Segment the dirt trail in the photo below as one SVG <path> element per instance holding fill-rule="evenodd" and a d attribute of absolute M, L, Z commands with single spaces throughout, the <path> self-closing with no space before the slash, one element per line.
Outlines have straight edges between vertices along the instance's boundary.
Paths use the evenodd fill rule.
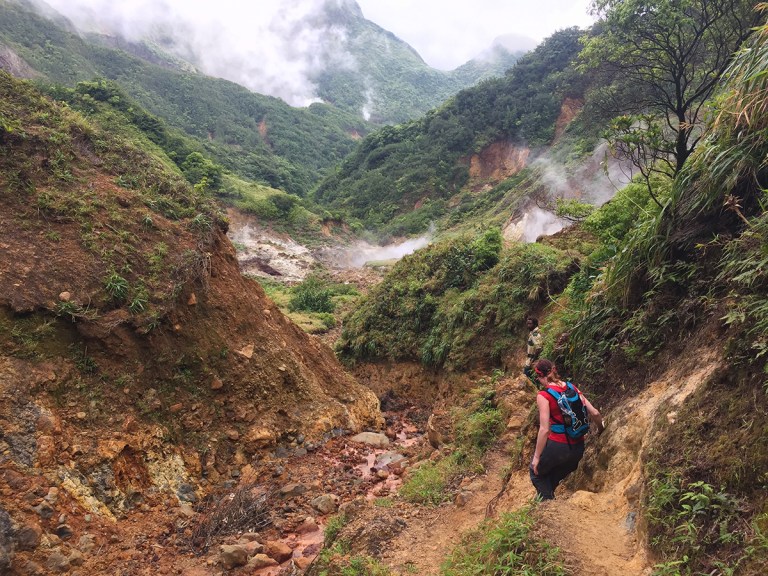
<path fill-rule="evenodd" d="M 560 548 L 575 565 L 574 572 L 578 574 L 588 573 L 594 576 L 631 576 L 649 573 L 647 556 L 638 541 L 632 515 L 628 518 L 620 501 L 612 494 L 577 491 L 560 497 L 555 501 L 543 504 L 539 509 L 539 535 Z M 568 533 L 569 527 L 578 527 L 578 537 Z"/>
<path fill-rule="evenodd" d="M 541 504 L 537 510 L 537 534 L 561 549 L 571 565 L 572 573 L 602 576 L 645 576 L 651 574 L 654 561 L 645 547 L 643 535 L 639 528 L 643 457 L 652 450 L 655 441 L 653 422 L 657 417 L 676 418 L 676 409 L 701 383 L 706 381 L 718 366 L 717 357 L 711 351 L 698 350 L 695 355 L 700 359 L 697 370 L 685 373 L 674 367 L 607 418 L 608 427 L 603 436 L 590 438 L 585 462 L 591 470 L 588 478 L 578 478 L 574 483 L 589 483 L 595 492 L 583 490 L 570 491 L 568 484 L 558 489 L 556 500 Z M 485 517 L 487 503 L 500 491 L 505 468 L 511 461 L 510 450 L 517 440 L 513 435 L 506 435 L 488 456 L 485 473 L 462 487 L 472 494 L 463 508 L 451 503 L 434 509 L 423 509 L 417 516 L 409 518 L 407 528 L 389 543 L 389 548 L 383 556 L 384 562 L 400 573 L 410 573 L 432 576 L 439 574 L 440 565 L 466 532 L 478 526 Z M 497 513 L 515 510 L 528 503 L 534 494 L 526 470 L 515 470 L 495 508 Z"/>
<path fill-rule="evenodd" d="M 439 568 L 445 557 L 459 542 L 463 534 L 475 528 L 485 517 L 487 504 L 501 489 L 504 472 L 510 461 L 509 447 L 513 446 L 513 438 L 502 440 L 486 461 L 486 472 L 463 486 L 464 493 L 469 493 L 468 501 L 462 506 L 448 504 L 432 509 L 423 509 L 420 515 L 409 518 L 407 528 L 395 539 L 390 542 L 389 549 L 383 556 L 384 562 L 400 572 L 431 576 L 439 574 Z M 514 475 L 499 504 L 499 508 L 511 509 L 522 506 L 533 494 L 530 484 L 525 478 L 526 486 L 522 486 L 518 475 Z"/>
<path fill-rule="evenodd" d="M 574 565 L 575 573 L 587 573 L 599 576 L 628 576 L 644 574 L 645 556 L 637 553 L 638 545 L 635 531 L 628 529 L 624 507 L 617 505 L 614 495 L 578 491 L 574 493 L 563 491 L 555 501 L 539 506 L 537 534 L 564 550 Z M 449 552 L 458 545 L 462 536 L 478 526 L 485 517 L 487 504 L 500 490 L 505 467 L 509 464 L 510 457 L 506 448 L 512 445 L 514 438 L 503 442 L 489 457 L 486 473 L 465 486 L 473 494 L 465 506 L 446 505 L 416 519 L 410 519 L 408 527 L 392 543 L 383 560 L 399 572 L 433 576 L 439 574 L 441 564 Z M 496 506 L 496 514 L 517 509 L 529 503 L 534 493 L 526 471 L 517 470 L 513 473 L 502 496 Z M 567 536 L 567 526 L 580 526 L 577 540 Z"/>

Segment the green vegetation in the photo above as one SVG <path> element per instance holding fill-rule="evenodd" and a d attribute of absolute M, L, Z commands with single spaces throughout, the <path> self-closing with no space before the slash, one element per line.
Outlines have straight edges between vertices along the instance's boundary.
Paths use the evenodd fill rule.
<path fill-rule="evenodd" d="M 401 497 L 410 502 L 431 505 L 437 505 L 451 500 L 452 494 L 449 489 L 454 481 L 461 476 L 465 470 L 461 465 L 461 455 L 453 453 L 435 462 L 426 460 L 414 469 L 409 470 L 407 479 L 398 492 Z"/>
<path fill-rule="evenodd" d="M 351 555 L 346 544 L 342 542 L 336 542 L 333 546 L 326 548 L 321 552 L 311 573 L 320 576 L 390 576 L 391 572 L 375 558 L 363 555 Z"/>
<path fill-rule="evenodd" d="M 412 233 L 423 231 L 431 221 L 449 212 L 446 200 L 459 193 L 468 181 L 467 158 L 496 140 L 509 140 L 537 145 L 551 141 L 563 94 L 577 94 L 583 89 L 581 81 L 571 65 L 580 48 L 578 29 L 570 29 L 556 33 L 531 53 L 520 59 L 504 78 L 487 80 L 473 88 L 462 91 L 439 108 L 430 112 L 420 120 L 383 128 L 367 136 L 355 151 L 343 161 L 339 170 L 321 183 L 314 195 L 316 201 L 361 221 L 366 228 L 388 232 L 400 231 Z M 424 204 L 407 220 L 392 220 L 408 213 L 418 201 Z"/>
<path fill-rule="evenodd" d="M 563 289 L 573 260 L 560 250 L 537 244 L 516 244 L 502 251 L 499 229 L 490 229 L 471 236 L 465 235 L 434 244 L 402 259 L 344 322 L 344 330 L 337 344 L 339 354 L 348 360 L 387 358 L 417 360 L 428 366 L 462 369 L 472 360 L 489 365 L 495 364 L 519 336 L 526 316 L 532 307 Z"/>
<path fill-rule="evenodd" d="M 360 296 L 356 289 L 352 285 L 332 282 L 327 276 L 321 273 L 315 273 L 310 275 L 302 282 L 290 287 L 283 283 L 262 278 L 254 277 L 262 286 L 269 297 L 293 322 L 309 333 L 321 333 L 326 332 L 337 325 L 337 318 L 353 307 Z"/>
<path fill-rule="evenodd" d="M 49 242 L 62 243 L 65 235 L 76 240 L 94 262 L 93 273 L 101 277 L 102 294 L 91 294 L 86 301 L 59 301 L 51 311 L 70 320 L 94 319 L 115 308 L 126 307 L 137 327 L 149 328 L 175 300 L 179 287 L 190 279 L 205 274 L 206 263 L 205 250 L 222 218 L 206 189 L 190 186 L 184 179 L 178 166 L 169 159 L 115 104 L 90 97 L 89 118 L 85 118 L 71 107 L 57 104 L 44 97 L 28 83 L 15 80 L 0 72 L 0 97 L 8 106 L 8 116 L 19 129 L 6 134 L 4 152 L 0 158 L 0 181 L 9 184 L 8 210 L 19 210 L 19 217 Z M 188 248 L 169 255 L 163 240 L 165 231 L 172 221 L 191 231 Z M 118 191 L 113 193 L 103 184 L 93 185 L 105 176 L 112 178 Z M 112 100 L 120 97 L 104 85 Z M 24 217 L 28 205 L 33 211 Z"/>
<path fill-rule="evenodd" d="M 671 361 L 692 370 L 697 360 L 680 357 L 691 335 L 717 334 L 710 343 L 703 339 L 700 346 L 720 351 L 728 364 L 701 382 L 696 392 L 681 405 L 674 423 L 660 417 L 656 425 L 659 440 L 648 460 L 645 512 L 653 550 L 660 560 L 655 572 L 660 575 L 729 574 L 760 574 L 768 569 L 765 517 L 768 452 L 759 440 L 768 432 L 768 344 L 768 285 L 766 252 L 768 229 L 766 164 L 768 121 L 766 62 L 768 58 L 768 26 L 757 29 L 724 75 L 727 80 L 710 103 L 711 115 L 702 140 L 673 179 L 658 176 L 632 184 L 583 222 L 600 243 L 564 292 L 544 327 L 551 340 L 545 353 L 558 355 L 569 373 L 588 385 L 602 403 L 619 401 L 636 390 L 636 384 L 617 383 L 605 374 L 633 374 L 652 369 L 662 349 Z M 554 341 L 561 331 L 569 331 L 568 346 L 558 346 Z"/>
<path fill-rule="evenodd" d="M 339 534 L 348 521 L 344 514 L 338 514 L 330 518 L 324 532 L 324 547 L 309 573 L 319 576 L 387 576 L 391 573 L 375 559 L 367 556 L 350 554 L 348 543 L 342 539 L 339 539 Z"/>
<path fill-rule="evenodd" d="M 407 478 L 399 492 L 400 496 L 408 501 L 432 505 L 451 500 L 458 481 L 464 476 L 482 470 L 482 458 L 486 451 L 493 445 L 503 429 L 504 420 L 500 411 L 495 403 L 494 389 L 498 374 L 481 380 L 476 388 L 468 394 L 465 406 L 454 409 L 450 415 L 454 434 L 454 438 L 447 455 L 435 461 L 429 460 L 421 462 L 419 466 L 409 471 Z"/>
<path fill-rule="evenodd" d="M 339 533 L 347 522 L 347 517 L 343 514 L 336 514 L 329 519 L 324 532 L 324 543 L 326 547 L 332 545 L 336 540 Z"/>
<path fill-rule="evenodd" d="M 173 160 L 181 165 L 190 152 L 198 152 L 215 163 L 245 179 L 257 181 L 293 194 L 305 195 L 324 173 L 353 149 L 359 136 L 368 133 L 370 125 L 358 116 L 324 104 L 315 104 L 305 109 L 292 108 L 278 99 L 253 93 L 234 83 L 152 64 L 126 52 L 87 42 L 21 4 L 3 1 L 0 5 L 0 41 L 11 48 L 48 82 L 71 87 L 79 82 L 99 86 L 105 78 L 126 93 L 152 116 L 137 113 L 141 129 L 162 139 L 167 133 L 170 145 L 180 148 Z M 191 143 L 178 140 L 180 132 L 197 142 L 190 150 L 182 150 Z"/>
<path fill-rule="evenodd" d="M 364 19 L 360 11 L 350 9 L 350 4 L 327 4 L 324 11 L 324 24 L 335 30 L 343 29 L 346 39 L 344 47 L 354 59 L 356 65 L 352 68 L 345 62 L 339 65 L 332 61 L 313 79 L 317 86 L 319 97 L 346 111 L 357 114 L 367 113 L 373 122 L 380 124 L 395 124 L 417 118 L 439 105 L 460 90 L 491 76 L 502 76 L 506 70 L 513 66 L 520 54 L 512 54 L 498 47 L 492 57 L 474 60 L 451 72 L 445 72 L 430 68 L 414 50 L 391 33 Z"/>
<path fill-rule="evenodd" d="M 506 513 L 497 519 L 485 521 L 478 530 L 464 537 L 441 567 L 441 576 L 471 576 L 481 574 L 492 574 L 502 576 L 566 576 L 571 573 L 564 565 L 559 556 L 559 550 L 535 536 L 533 531 L 535 520 L 534 505 L 519 509 L 513 513 Z"/>
<path fill-rule="evenodd" d="M 289 311 L 295 311 L 299 310 L 313 312 L 321 312 L 330 313 L 334 311 L 335 307 L 331 299 L 333 294 L 331 288 L 323 283 L 317 276 L 310 276 L 292 290 L 293 294 L 288 304 Z"/>
<path fill-rule="evenodd" d="M 654 172 L 673 176 L 680 171 L 700 140 L 700 122 L 705 108 L 704 104 L 711 96 L 735 52 L 759 22 L 754 2 L 747 0 L 690 0 L 683 2 L 664 0 L 594 0 L 591 5 L 593 13 L 600 17 L 597 32 L 587 40 L 581 56 L 582 62 L 606 75 L 610 81 L 597 98 L 614 114 L 625 114 L 612 123 L 608 138 L 617 157 L 630 159 L 647 180 Z"/>

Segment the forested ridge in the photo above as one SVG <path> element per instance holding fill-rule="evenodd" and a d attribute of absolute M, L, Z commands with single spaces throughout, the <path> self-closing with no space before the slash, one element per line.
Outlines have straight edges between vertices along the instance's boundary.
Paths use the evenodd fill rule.
<path fill-rule="evenodd" d="M 479 85 L 462 91 L 421 119 L 395 126 L 382 128 L 369 135 L 335 172 L 322 182 L 314 193 L 315 200 L 360 221 L 368 228 L 389 230 L 402 233 L 419 233 L 451 210 L 445 201 L 463 191 L 469 180 L 469 157 L 497 141 L 512 141 L 528 146 L 543 146 L 552 141 L 563 98 L 582 98 L 587 83 L 582 74 L 574 69 L 573 64 L 581 46 L 579 40 L 583 32 L 574 28 L 556 33 L 523 58 L 502 78 L 486 80 Z M 414 211 L 417 200 L 427 200 L 426 204 Z"/>

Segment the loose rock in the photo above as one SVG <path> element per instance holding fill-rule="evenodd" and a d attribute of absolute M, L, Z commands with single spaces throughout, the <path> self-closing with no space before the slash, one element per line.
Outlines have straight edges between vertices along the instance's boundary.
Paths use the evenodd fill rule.
<path fill-rule="evenodd" d="M 256 570 L 272 566 L 277 566 L 279 563 L 275 559 L 271 558 L 265 554 L 260 553 L 253 556 L 248 562 L 248 568 Z"/>
<path fill-rule="evenodd" d="M 227 569 L 231 569 L 237 567 L 246 565 L 248 561 L 248 556 L 247 551 L 244 546 L 238 545 L 220 545 L 220 560 L 223 566 Z"/>

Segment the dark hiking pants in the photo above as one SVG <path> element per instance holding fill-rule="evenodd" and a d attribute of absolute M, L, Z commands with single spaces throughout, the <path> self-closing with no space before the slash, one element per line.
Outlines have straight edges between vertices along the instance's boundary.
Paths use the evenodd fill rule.
<path fill-rule="evenodd" d="M 530 467 L 530 477 L 539 497 L 545 500 L 554 499 L 554 492 L 556 488 L 571 472 L 575 471 L 584 453 L 584 442 L 569 444 L 548 440 L 540 458 L 538 466 L 539 474 L 535 474 Z"/>

